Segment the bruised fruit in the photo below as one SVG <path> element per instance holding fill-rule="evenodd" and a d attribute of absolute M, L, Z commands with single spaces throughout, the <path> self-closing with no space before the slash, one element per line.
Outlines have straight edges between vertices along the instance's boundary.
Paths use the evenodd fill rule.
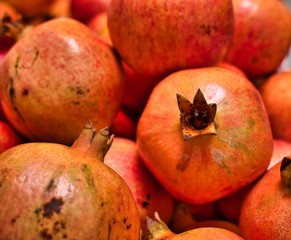
<path fill-rule="evenodd" d="M 149 1 L 129 0 L 125 1 L 119 0 L 111 0 L 108 11 L 108 26 L 110 35 L 113 45 L 126 63 L 139 74 L 147 76 L 158 76 L 163 77 L 175 71 L 183 69 L 209 66 L 214 65 L 222 59 L 226 52 L 233 34 L 233 25 L 234 21 L 232 4 L 231 0 L 191 1 L 171 0 Z"/>
<path fill-rule="evenodd" d="M 125 181 L 128 185 L 136 202 L 140 217 L 141 225 L 145 233 L 146 226 L 145 221 L 147 217 L 154 217 L 154 212 L 158 211 L 164 222 L 168 224 L 172 216 L 174 205 L 174 198 L 167 192 L 164 189 L 156 180 L 146 168 L 138 153 L 136 145 L 134 141 L 128 139 L 116 137 L 110 149 L 104 159 L 104 163 L 116 171 Z"/>
<path fill-rule="evenodd" d="M 258 182 L 252 189 L 246 197 L 243 203 L 240 218 L 239 224 L 243 238 L 250 240 L 260 239 L 269 240 L 284 240 L 291 239 L 291 220 L 291 160 L 290 156 L 285 156 L 282 161 L 273 166 Z"/>
<path fill-rule="evenodd" d="M 0 89 L 2 97 L 1 102 L 5 114 L 13 126 L 27 138 L 34 141 L 43 141 L 56 142 L 70 145 L 78 135 L 87 119 L 91 119 L 96 127 L 100 129 L 106 126 L 110 126 L 120 108 L 124 96 L 125 86 L 123 69 L 119 59 L 110 46 L 101 40 L 89 28 L 75 20 L 68 18 L 56 18 L 36 26 L 22 37 L 11 49 L 4 59 L 0 72 Z"/>
<path fill-rule="evenodd" d="M 64 239 L 101 240 L 116 239 L 135 240 L 139 240 L 140 230 L 139 216 L 135 202 L 129 188 L 122 178 L 114 171 L 103 163 L 104 156 L 110 147 L 113 139 L 106 127 L 97 133 L 89 121 L 71 147 L 54 143 L 42 143 L 36 142 L 19 145 L 6 151 L 0 155 L 0 205 L 0 238 L 6 240 L 25 239 Z"/>
<path fill-rule="evenodd" d="M 273 141 L 271 130 L 266 112 L 259 92 L 251 82 L 235 71 L 216 67 L 184 70 L 173 73 L 164 79 L 155 87 L 139 120 L 137 128 L 137 144 L 139 152 L 147 167 L 163 186 L 178 200 L 194 204 L 201 204 L 213 201 L 230 194 L 240 189 L 255 180 L 265 172 L 269 164 L 272 155 Z"/>

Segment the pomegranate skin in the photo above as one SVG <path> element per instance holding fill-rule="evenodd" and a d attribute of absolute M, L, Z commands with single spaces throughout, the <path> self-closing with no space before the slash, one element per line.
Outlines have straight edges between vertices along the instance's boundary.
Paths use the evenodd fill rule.
<path fill-rule="evenodd" d="M 291 106 L 291 98 L 289 90 L 291 85 L 291 70 L 289 71 L 279 72 L 275 73 L 270 76 L 264 81 L 260 87 L 260 92 L 265 106 L 268 114 L 274 138 L 281 139 L 286 141 L 291 142 L 291 128 L 288 126 L 291 126 L 291 115 L 289 110 Z"/>
<path fill-rule="evenodd" d="M 111 125 L 122 104 L 125 90 L 124 73 L 119 59 L 110 46 L 98 38 L 89 28 L 75 20 L 68 18 L 57 18 L 39 25 L 24 35 L 11 49 L 4 58 L 0 72 L 1 103 L 5 114 L 13 126 L 21 133 L 30 140 L 56 142 L 70 145 L 78 135 L 87 119 L 92 120 L 97 129 Z"/>
<path fill-rule="evenodd" d="M 268 75 L 276 70 L 280 65 L 284 58 L 287 54 L 291 43 L 291 21 L 289 9 L 282 1 L 270 0 L 272 1 L 256 0 L 233 0 L 234 18 L 234 32 L 232 41 L 225 56 L 225 61 L 229 62 L 237 66 L 241 69 L 251 78 L 256 78 Z"/>
<path fill-rule="evenodd" d="M 231 70 L 215 67 L 179 71 L 170 75 L 161 81 L 154 89 L 139 120 L 137 128 L 137 142 L 138 150 L 147 167 L 165 188 L 169 192 L 177 199 L 194 204 L 201 204 L 213 201 L 232 193 L 255 180 L 266 171 L 272 155 L 273 141 L 271 130 L 265 108 L 259 93 L 252 83 L 241 75 Z M 217 111 L 214 121 L 216 134 L 199 135 L 184 141 L 180 121 L 180 113 L 177 102 L 176 95 L 181 94 L 186 98 L 192 100 L 199 87 L 202 91 L 208 104 L 217 103 Z"/>
<path fill-rule="evenodd" d="M 284 187 L 282 185 L 280 174 L 280 168 L 281 162 L 279 162 L 266 172 L 266 173 L 252 189 L 246 197 L 242 205 L 241 213 L 239 223 L 242 235 L 245 239 L 252 240 L 257 240 L 261 239 L 268 240 L 284 240 L 291 239 L 291 231 L 290 233 L 291 225 L 291 201 L 290 188 Z"/>
<path fill-rule="evenodd" d="M 154 212 L 158 212 L 161 218 L 167 224 L 169 224 L 171 219 L 174 207 L 174 199 L 156 180 L 148 170 L 144 164 L 138 153 L 136 143 L 132 140 L 116 137 L 110 149 L 104 159 L 104 163 L 113 169 L 123 178 L 130 188 L 137 205 L 143 230 L 145 230 L 145 223 L 146 217 L 154 217 Z"/>
<path fill-rule="evenodd" d="M 80 138 L 83 143 L 70 147 L 64 145 L 52 143 L 30 143 L 19 145 L 6 151 L 0 155 L 0 205 L 0 239 L 10 240 L 53 239 L 67 239 L 100 240 L 116 239 L 133 240 L 138 240 L 140 233 L 139 215 L 134 200 L 126 183 L 118 174 L 102 162 L 105 146 L 100 144 L 92 146 L 93 138 L 99 135 L 89 134 L 90 138 L 85 135 L 84 139 Z"/>
<path fill-rule="evenodd" d="M 108 26 L 110 35 L 113 45 L 117 50 L 123 59 L 133 70 L 142 75 L 154 77 L 163 77 L 175 71 L 182 69 L 202 67 L 214 65 L 224 57 L 231 39 L 233 31 L 233 12 L 231 0 L 213 1 L 192 1 L 170 0 L 155 1 L 151 0 L 147 1 L 131 0 L 124 1 L 120 0 L 111 0 L 108 11 Z"/>

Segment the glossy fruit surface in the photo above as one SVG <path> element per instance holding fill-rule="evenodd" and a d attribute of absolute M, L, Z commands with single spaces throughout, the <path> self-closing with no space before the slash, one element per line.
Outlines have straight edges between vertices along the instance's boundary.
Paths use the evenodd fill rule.
<path fill-rule="evenodd" d="M 1 81 L 0 85 L 2 98 L 1 103 L 6 116 L 15 128 L 30 140 L 45 141 L 51 141 L 70 145 L 78 135 L 87 120 L 92 120 L 97 129 L 106 126 L 110 126 L 120 108 L 124 95 L 124 79 L 123 70 L 119 59 L 109 45 L 102 41 L 86 26 L 75 20 L 68 18 L 57 18 L 39 25 L 29 32 L 17 42 L 5 57 L 0 72 Z"/>
<path fill-rule="evenodd" d="M 214 65 L 223 58 L 231 39 L 233 31 L 233 12 L 231 0 L 212 1 L 186 1 L 176 0 L 148 1 L 130 0 L 126 1 L 118 0 L 112 0 L 109 6 L 108 13 L 108 25 L 109 31 L 113 45 L 127 64 L 140 74 L 147 76 L 165 76 L 168 74 L 181 69 Z"/>
<path fill-rule="evenodd" d="M 234 71 L 221 68 L 214 67 L 180 71 L 170 75 L 164 79 L 155 87 L 139 120 L 137 130 L 137 143 L 140 154 L 145 163 L 152 173 L 173 196 L 183 201 L 195 204 L 207 203 L 232 193 L 253 181 L 265 172 L 269 164 L 272 153 L 273 140 L 267 115 L 259 93 L 252 83 Z M 199 90 L 204 94 L 205 99 L 197 99 L 197 104 L 189 102 Z M 209 109 L 216 107 L 216 114 L 214 118 Z M 213 119 L 212 124 L 205 121 Z M 183 102 L 178 100 L 184 95 Z M 182 107 L 190 110 L 181 111 Z M 207 106 L 203 100 L 207 101 Z M 199 128 L 195 129 L 196 124 Z"/>
<path fill-rule="evenodd" d="M 8 240 L 21 239 L 25 240 L 34 239 L 68 239 L 101 240 L 116 239 L 135 240 L 139 238 L 140 231 L 139 216 L 134 200 L 126 183 L 117 173 L 103 163 L 104 156 L 110 147 L 113 139 L 106 128 L 96 133 L 91 124 L 86 124 L 82 132 L 71 147 L 59 144 L 34 142 L 20 145 L 10 149 L 0 155 L 0 202 L 1 206 L 0 213 L 0 238 Z"/>

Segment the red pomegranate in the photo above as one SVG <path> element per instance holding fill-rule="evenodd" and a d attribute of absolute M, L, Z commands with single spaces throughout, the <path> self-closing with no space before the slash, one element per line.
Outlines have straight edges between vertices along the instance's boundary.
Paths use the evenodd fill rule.
<path fill-rule="evenodd" d="M 111 125 L 122 104 L 125 89 L 124 74 L 120 60 L 110 46 L 103 41 L 86 26 L 71 18 L 57 18 L 38 25 L 22 37 L 11 49 L 4 59 L 0 72 L 0 80 L 1 102 L 4 111 L 11 124 L 28 139 L 35 141 L 43 141 L 56 142 L 70 145 L 78 135 L 87 119 L 91 119 L 96 127 L 100 129 Z"/>
<path fill-rule="evenodd" d="M 125 1 L 119 0 L 111 0 L 108 11 L 108 26 L 110 35 L 113 45 L 127 64 L 138 73 L 147 76 L 156 76 L 163 77 L 175 71 L 183 69 L 209 66 L 214 65 L 221 60 L 224 56 L 231 40 L 233 32 L 233 10 L 231 0 L 191 1 L 172 0 L 150 1 L 129 0 Z"/>
<path fill-rule="evenodd" d="M 146 222 L 145 224 L 146 217 L 154 217 L 154 212 L 158 211 L 163 220 L 168 225 L 172 216 L 174 205 L 174 198 L 168 193 L 164 189 L 156 180 L 146 168 L 138 153 L 136 144 L 134 141 L 124 138 L 116 137 L 110 149 L 104 159 L 104 163 L 116 171 L 125 181 L 128 185 L 136 202 L 140 217 L 141 225 L 144 233 L 146 229 Z"/>
<path fill-rule="evenodd" d="M 241 69 L 251 78 L 256 78 L 270 74 L 277 69 L 288 52 L 291 41 L 291 22 L 290 13 L 288 8 L 283 1 L 273 0 L 232 0 L 234 12 L 234 35 L 230 46 L 225 57 L 225 61 L 229 62 L 237 66 Z"/>
<path fill-rule="evenodd" d="M 250 81 L 234 71 L 217 67 L 193 69 L 179 71 L 170 75 L 164 79 L 155 87 L 139 120 L 137 128 L 137 142 L 138 150 L 147 167 L 163 186 L 177 199 L 188 203 L 197 204 L 207 203 L 216 200 L 232 193 L 251 183 L 265 172 L 269 164 L 272 155 L 273 141 L 271 130 L 266 112 L 262 100 L 258 91 Z"/>
<path fill-rule="evenodd" d="M 290 193 L 291 187 L 291 158 L 289 156 L 283 158 L 283 160 L 272 167 L 259 181 L 252 189 L 246 197 L 243 203 L 240 218 L 239 224 L 242 234 L 245 239 L 252 240 L 262 239 L 267 240 L 284 240 L 291 239 L 291 197 Z"/>
<path fill-rule="evenodd" d="M 7 240 L 24 239 L 63 239 L 102 240 L 115 239 L 138 240 L 140 233 L 140 224 L 138 211 L 130 190 L 122 178 L 114 171 L 103 163 L 104 156 L 110 147 L 113 139 L 106 127 L 97 133 L 89 121 L 79 136 L 71 147 L 54 143 L 44 143 L 36 142 L 24 144 L 11 148 L 0 155 L 0 223 L 0 238 Z"/>
<path fill-rule="evenodd" d="M 167 240 L 165 239 L 174 240 L 188 240 L 192 239 L 199 240 L 244 240 L 239 235 L 229 230 L 223 228 L 217 227 L 208 227 L 210 226 L 205 227 L 203 226 L 176 234 L 169 229 L 165 223 L 161 220 L 157 214 L 156 214 L 154 219 L 147 217 L 147 225 L 148 229 L 147 236 L 147 240 Z"/>
<path fill-rule="evenodd" d="M 289 110 L 291 107 L 291 96 L 289 91 L 291 84 L 291 71 L 281 72 L 275 73 L 266 79 L 259 89 L 265 106 L 267 111 L 273 134 L 274 138 L 283 140 L 291 142 L 291 114 Z"/>

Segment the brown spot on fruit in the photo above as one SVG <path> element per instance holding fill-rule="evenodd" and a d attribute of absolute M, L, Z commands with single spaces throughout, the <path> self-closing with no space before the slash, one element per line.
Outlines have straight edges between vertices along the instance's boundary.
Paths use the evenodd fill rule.
<path fill-rule="evenodd" d="M 49 218 L 55 213 L 58 214 L 61 212 L 61 208 L 64 203 L 64 202 L 60 197 L 59 199 L 54 197 L 53 197 L 49 203 L 44 204 L 43 209 L 44 210 L 43 215 L 44 217 Z"/>

